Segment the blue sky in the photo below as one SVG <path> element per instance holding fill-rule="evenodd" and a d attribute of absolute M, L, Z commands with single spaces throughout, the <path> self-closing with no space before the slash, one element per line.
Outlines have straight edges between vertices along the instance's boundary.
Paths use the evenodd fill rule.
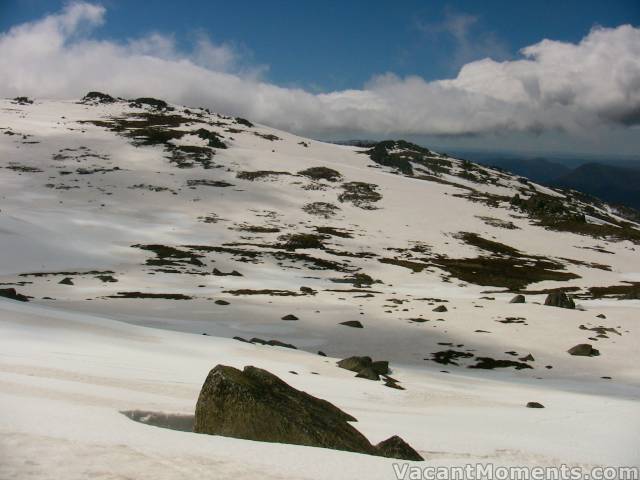
<path fill-rule="evenodd" d="M 551 150 L 630 154 L 637 150 L 640 101 L 636 92 L 640 14 L 640 0 L 598 1 L 349 1 L 168 1 L 98 0 L 86 3 L 51 0 L 0 0 L 0 31 L 6 33 L 0 46 L 0 60 L 16 62 L 21 76 L 0 75 L 0 94 L 9 95 L 28 86 L 34 95 L 73 96 L 99 86 L 121 95 L 154 94 L 181 103 L 203 102 L 226 113 L 246 115 L 264 123 L 318 137 L 352 136 L 373 138 L 400 136 L 467 148 L 490 146 L 506 149 Z M 93 49 L 106 57 L 102 66 L 78 53 Z M 45 75 L 59 78 L 59 90 L 35 80 Z M 51 43 L 53 50 L 33 49 L 34 42 Z M 155 71 L 150 59 L 165 63 L 163 68 Z M 585 74 L 575 83 L 573 76 L 583 68 Z M 220 94 L 205 90 L 215 84 Z M 184 75 L 186 61 L 191 76 Z M 109 77 L 117 71 L 119 79 Z"/>
<path fill-rule="evenodd" d="M 323 91 L 360 87 L 374 74 L 390 71 L 401 76 L 415 74 L 430 80 L 454 76 L 461 63 L 487 56 L 498 59 L 512 58 L 520 48 L 537 42 L 544 38 L 574 42 L 580 40 L 595 25 L 613 27 L 626 23 L 640 24 L 640 0 L 616 1 L 589 0 L 569 1 L 409 1 L 297 1 L 289 0 L 232 2 L 228 1 L 192 0 L 185 2 L 173 0 L 138 1 L 128 0 L 107 0 L 100 2 L 108 8 L 106 24 L 96 33 L 98 38 L 123 39 L 140 36 L 153 32 L 174 32 L 178 44 L 187 46 L 196 31 L 205 31 L 215 42 L 229 42 L 249 55 L 253 62 L 270 66 L 266 77 L 277 84 L 302 87 Z M 67 2 L 53 0 L 0 0 L 0 30 L 57 11 Z M 466 22 L 467 52 L 448 24 L 457 19 Z"/>

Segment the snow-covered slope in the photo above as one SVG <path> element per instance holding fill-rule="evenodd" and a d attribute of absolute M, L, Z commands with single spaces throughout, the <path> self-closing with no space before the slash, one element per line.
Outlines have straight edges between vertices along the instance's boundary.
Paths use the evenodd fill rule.
<path fill-rule="evenodd" d="M 0 284 L 30 297 L 29 304 L 0 299 L 0 430 L 2 434 L 0 476 L 27 474 L 72 478 L 114 470 L 113 477 L 178 478 L 196 475 L 295 478 L 392 478 L 391 460 L 311 448 L 263 444 L 164 430 L 133 422 L 117 412 L 134 409 L 191 413 L 207 371 L 218 363 L 261 366 L 319 397 L 326 398 L 358 418 L 361 430 L 374 442 L 397 432 L 431 462 L 445 464 L 491 460 L 503 464 L 629 464 L 638 463 L 640 374 L 638 341 L 639 229 L 604 204 L 402 142 L 385 142 L 369 149 L 323 143 L 199 109 L 170 106 L 153 100 L 123 101 L 94 96 L 83 102 L 0 100 Z M 358 354 L 387 360 L 404 391 L 359 378 L 335 366 L 336 359 Z M 543 306 L 545 293 L 558 287 L 572 291 L 580 308 L 572 310 Z M 566 350 L 579 343 L 590 343 L 601 352 L 599 357 L 572 357 Z M 231 338 L 277 340 L 299 350 L 238 341 Z M 526 304 L 508 303 L 517 291 L 526 294 Z M 501 361 L 506 367 L 486 371 L 487 359 Z M 524 409 L 528 400 L 544 403 L 545 410 Z M 319 461 L 331 471 L 313 471 Z M 358 321 L 364 329 L 341 325 Z M 281 320 L 290 313 L 299 320 Z"/>

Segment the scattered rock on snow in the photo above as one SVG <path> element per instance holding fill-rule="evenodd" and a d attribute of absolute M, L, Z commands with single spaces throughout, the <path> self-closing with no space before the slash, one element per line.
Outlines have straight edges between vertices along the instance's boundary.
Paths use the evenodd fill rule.
<path fill-rule="evenodd" d="M 599 356 L 600 354 L 598 350 L 593 348 L 591 344 L 579 344 L 567 350 L 569 354 L 575 356 Z"/>
<path fill-rule="evenodd" d="M 280 319 L 287 321 L 295 321 L 300 319 L 296 316 L 292 314 L 288 314 L 284 316 Z"/>
<path fill-rule="evenodd" d="M 398 436 L 393 436 L 376 445 L 376 447 L 380 453 L 381 456 L 406 460 L 417 461 L 422 461 L 425 459 L 417 453 L 414 449 Z"/>
<path fill-rule="evenodd" d="M 529 402 L 526 404 L 526 408 L 546 408 L 541 403 L 537 402 Z"/>
<path fill-rule="evenodd" d="M 565 292 L 561 291 L 557 291 L 555 292 L 549 293 L 545 301 L 545 305 L 550 306 L 561 307 L 559 308 L 575 309 L 575 303 Z"/>
<path fill-rule="evenodd" d="M 514 296 L 509 303 L 525 303 L 526 301 L 525 296 L 521 294 L 517 294 L 519 295 Z"/>
<path fill-rule="evenodd" d="M 354 328 L 360 328 L 360 329 L 364 328 L 364 327 L 360 321 L 355 320 L 351 320 L 351 321 L 340 322 L 340 325 L 342 325 Z"/>
<path fill-rule="evenodd" d="M 371 380 L 378 381 L 379 379 L 379 375 L 375 372 L 373 368 L 369 367 L 364 367 L 366 368 L 361 369 L 356 376 L 358 378 L 363 378 Z"/>

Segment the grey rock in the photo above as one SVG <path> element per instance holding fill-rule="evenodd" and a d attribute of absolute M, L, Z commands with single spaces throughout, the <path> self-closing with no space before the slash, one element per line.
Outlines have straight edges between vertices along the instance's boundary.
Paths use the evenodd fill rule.
<path fill-rule="evenodd" d="M 526 301 L 525 296 L 520 294 L 519 294 L 515 296 L 514 296 L 509 303 L 525 303 Z"/>
<path fill-rule="evenodd" d="M 193 432 L 226 436 L 250 440 L 293 444 L 334 449 L 408 460 L 422 460 L 421 456 L 399 437 L 394 436 L 374 446 L 357 430 L 349 423 L 357 420 L 327 401 L 315 397 L 292 387 L 276 376 L 260 368 L 248 366 L 241 370 L 228 366 L 218 365 L 209 372 L 203 385 L 196 406 Z"/>
<path fill-rule="evenodd" d="M 568 350 L 568 353 L 574 356 L 599 356 L 600 352 L 592 347 L 592 345 L 588 344 L 578 344 Z"/>
<path fill-rule="evenodd" d="M 409 445 L 401 438 L 398 436 L 393 436 L 376 445 L 376 448 L 381 456 L 392 458 L 414 461 L 424 461 L 424 458 L 420 455 Z"/>
<path fill-rule="evenodd" d="M 548 295 L 545 301 L 545 305 L 563 308 L 571 309 L 575 309 L 575 303 L 565 292 L 561 291 L 556 291 L 558 292 L 553 292 Z"/>
<path fill-rule="evenodd" d="M 379 376 L 374 369 L 370 367 L 366 367 L 366 368 L 361 369 L 356 376 L 358 378 L 364 378 L 370 380 L 378 381 L 379 380 Z"/>
<path fill-rule="evenodd" d="M 347 327 L 356 328 L 362 329 L 364 327 L 360 321 L 354 320 L 349 321 L 341 322 L 340 325 L 349 326 Z"/>

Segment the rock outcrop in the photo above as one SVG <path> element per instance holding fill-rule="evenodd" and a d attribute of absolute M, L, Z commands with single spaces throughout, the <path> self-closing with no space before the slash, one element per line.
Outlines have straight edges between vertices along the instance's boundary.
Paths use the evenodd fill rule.
<path fill-rule="evenodd" d="M 422 460 L 419 454 L 398 437 L 392 437 L 375 447 L 357 430 L 349 423 L 357 420 L 325 400 L 319 399 L 292 387 L 276 376 L 265 370 L 251 366 L 245 367 L 242 371 L 230 366 L 218 365 L 209 372 L 200 393 L 195 410 L 194 432 L 260 441 L 284 443 L 320 447 L 409 460 Z"/>
<path fill-rule="evenodd" d="M 378 450 L 380 456 L 405 460 L 420 461 L 424 460 L 414 449 L 401 438 L 398 436 L 393 436 L 388 439 L 381 442 L 376 445 L 376 449 Z"/>
<path fill-rule="evenodd" d="M 550 306 L 561 307 L 559 308 L 575 309 L 575 303 L 565 292 L 561 291 L 557 291 L 555 292 L 549 293 L 545 301 L 545 305 Z"/>
<path fill-rule="evenodd" d="M 10 299 L 19 301 L 26 302 L 28 301 L 28 297 L 24 295 L 20 294 L 13 288 L 4 288 L 0 289 L 0 297 L 2 297 Z"/>

